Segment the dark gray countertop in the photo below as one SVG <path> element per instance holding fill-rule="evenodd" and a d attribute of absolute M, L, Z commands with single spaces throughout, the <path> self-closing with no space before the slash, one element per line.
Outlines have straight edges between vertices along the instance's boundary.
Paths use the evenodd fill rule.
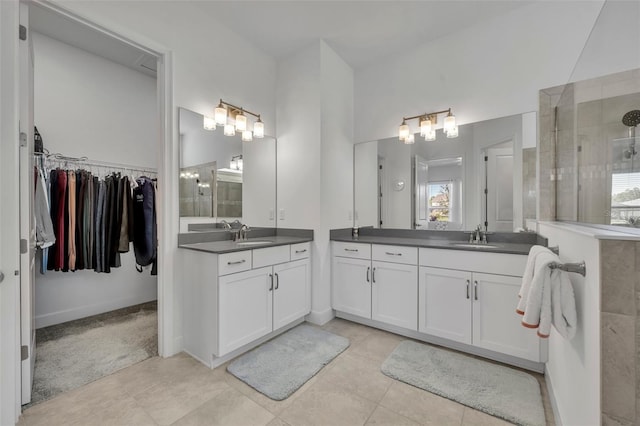
<path fill-rule="evenodd" d="M 269 236 L 247 239 L 249 240 L 235 242 L 231 240 L 226 240 L 180 244 L 178 247 L 181 248 L 218 254 L 264 248 L 312 241 L 314 237 L 274 236 Z M 254 244 L 252 243 L 265 241 L 265 244 Z M 242 244 L 249 242 L 253 244 Z"/>
<path fill-rule="evenodd" d="M 371 244 L 382 244 L 402 246 L 433 248 L 441 249 L 499 253 L 527 255 L 534 244 L 530 242 L 492 242 L 489 234 L 489 241 L 487 245 L 479 244 L 469 244 L 467 240 L 458 240 L 431 238 L 419 238 L 397 237 L 384 236 L 362 235 L 355 239 L 349 235 L 333 235 L 330 240 L 345 242 Z"/>

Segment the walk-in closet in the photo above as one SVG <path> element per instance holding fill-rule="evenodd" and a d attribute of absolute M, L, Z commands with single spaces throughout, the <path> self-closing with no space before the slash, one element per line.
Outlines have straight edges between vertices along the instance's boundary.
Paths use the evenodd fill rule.
<path fill-rule="evenodd" d="M 21 168 L 33 170 L 32 203 L 29 210 L 21 209 L 23 224 L 33 215 L 36 246 L 32 275 L 32 317 L 35 330 L 35 364 L 30 395 L 23 392 L 23 403 L 35 404 L 158 354 L 157 275 L 157 160 L 159 128 L 155 56 L 39 4 L 29 6 L 29 34 L 32 47 L 33 89 L 34 151 L 30 159 L 21 159 Z M 21 173 L 21 182 L 28 174 Z"/>

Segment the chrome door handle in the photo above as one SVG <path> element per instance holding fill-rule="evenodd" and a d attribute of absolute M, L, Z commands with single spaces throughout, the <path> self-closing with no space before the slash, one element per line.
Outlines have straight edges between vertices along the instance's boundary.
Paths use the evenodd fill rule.
<path fill-rule="evenodd" d="M 276 281 L 275 290 L 278 290 L 279 286 L 279 276 L 276 272 L 275 275 Z"/>
<path fill-rule="evenodd" d="M 385 252 L 386 255 L 400 256 L 403 254 L 401 253 Z"/>
<path fill-rule="evenodd" d="M 372 271 L 372 282 L 375 283 L 375 272 L 376 268 L 374 267 Z"/>
<path fill-rule="evenodd" d="M 272 291 L 274 287 L 273 280 L 273 274 L 269 274 L 271 285 L 269 289 L 269 291 Z"/>
<path fill-rule="evenodd" d="M 478 287 L 477 289 L 478 283 L 476 279 L 474 282 L 474 299 L 477 300 L 478 300 Z"/>
<path fill-rule="evenodd" d="M 232 261 L 226 262 L 229 264 L 227 265 L 231 265 L 240 264 L 246 262 L 246 259 L 243 259 L 239 261 L 230 262 Z"/>
<path fill-rule="evenodd" d="M 358 252 L 358 249 L 352 249 L 344 248 L 344 251 L 354 252 Z"/>
<path fill-rule="evenodd" d="M 308 249 L 305 249 L 301 250 L 296 250 L 295 253 L 297 254 L 301 253 L 305 253 L 307 250 Z"/>
<path fill-rule="evenodd" d="M 469 290 L 470 284 L 470 280 L 466 280 L 466 298 L 469 299 L 470 297 Z"/>
<path fill-rule="evenodd" d="M 370 282 L 370 269 L 372 268 L 368 267 L 367 270 L 366 277 L 366 281 L 369 282 Z"/>

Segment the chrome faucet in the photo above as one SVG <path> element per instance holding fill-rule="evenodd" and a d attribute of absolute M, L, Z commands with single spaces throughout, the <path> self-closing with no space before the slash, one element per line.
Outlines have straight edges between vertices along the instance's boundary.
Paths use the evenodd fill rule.
<path fill-rule="evenodd" d="M 222 225 L 223 229 L 231 229 L 231 225 L 225 220 L 223 220 L 219 223 Z"/>
<path fill-rule="evenodd" d="M 247 234 L 250 230 L 250 228 L 247 224 L 243 224 L 240 228 L 239 233 L 239 240 L 242 241 L 246 240 L 247 238 Z"/>

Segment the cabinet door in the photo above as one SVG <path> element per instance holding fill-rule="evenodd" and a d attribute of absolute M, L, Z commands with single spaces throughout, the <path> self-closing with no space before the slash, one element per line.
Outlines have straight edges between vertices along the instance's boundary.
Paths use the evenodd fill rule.
<path fill-rule="evenodd" d="M 373 261 L 372 266 L 372 319 L 412 330 L 417 330 L 418 316 L 418 291 L 417 266 L 385 262 Z"/>
<path fill-rule="evenodd" d="M 258 269 L 219 277 L 219 298 L 218 302 L 219 322 L 219 357 L 271 332 L 272 328 L 272 282 L 271 278 L 272 270 L 271 266 Z"/>
<path fill-rule="evenodd" d="M 273 329 L 275 330 L 290 323 L 295 320 L 304 316 L 310 312 L 310 294 L 309 290 L 310 268 L 309 259 L 273 266 L 275 283 L 273 293 Z"/>
<path fill-rule="evenodd" d="M 428 334 L 464 343 L 471 344 L 471 273 L 464 271 L 460 271 L 428 267 L 420 267 L 419 276 L 419 331 Z"/>
<path fill-rule="evenodd" d="M 528 329 L 521 325 L 521 316 L 514 311 L 518 301 L 518 293 L 521 283 L 521 278 L 517 277 L 487 274 L 473 273 L 474 294 L 473 311 L 473 342 L 475 346 L 535 361 L 540 361 L 539 340 L 534 330 Z"/>
<path fill-rule="evenodd" d="M 333 309 L 366 318 L 371 318 L 371 264 L 370 260 L 355 259 L 335 256 L 332 261 L 333 287 Z"/>

